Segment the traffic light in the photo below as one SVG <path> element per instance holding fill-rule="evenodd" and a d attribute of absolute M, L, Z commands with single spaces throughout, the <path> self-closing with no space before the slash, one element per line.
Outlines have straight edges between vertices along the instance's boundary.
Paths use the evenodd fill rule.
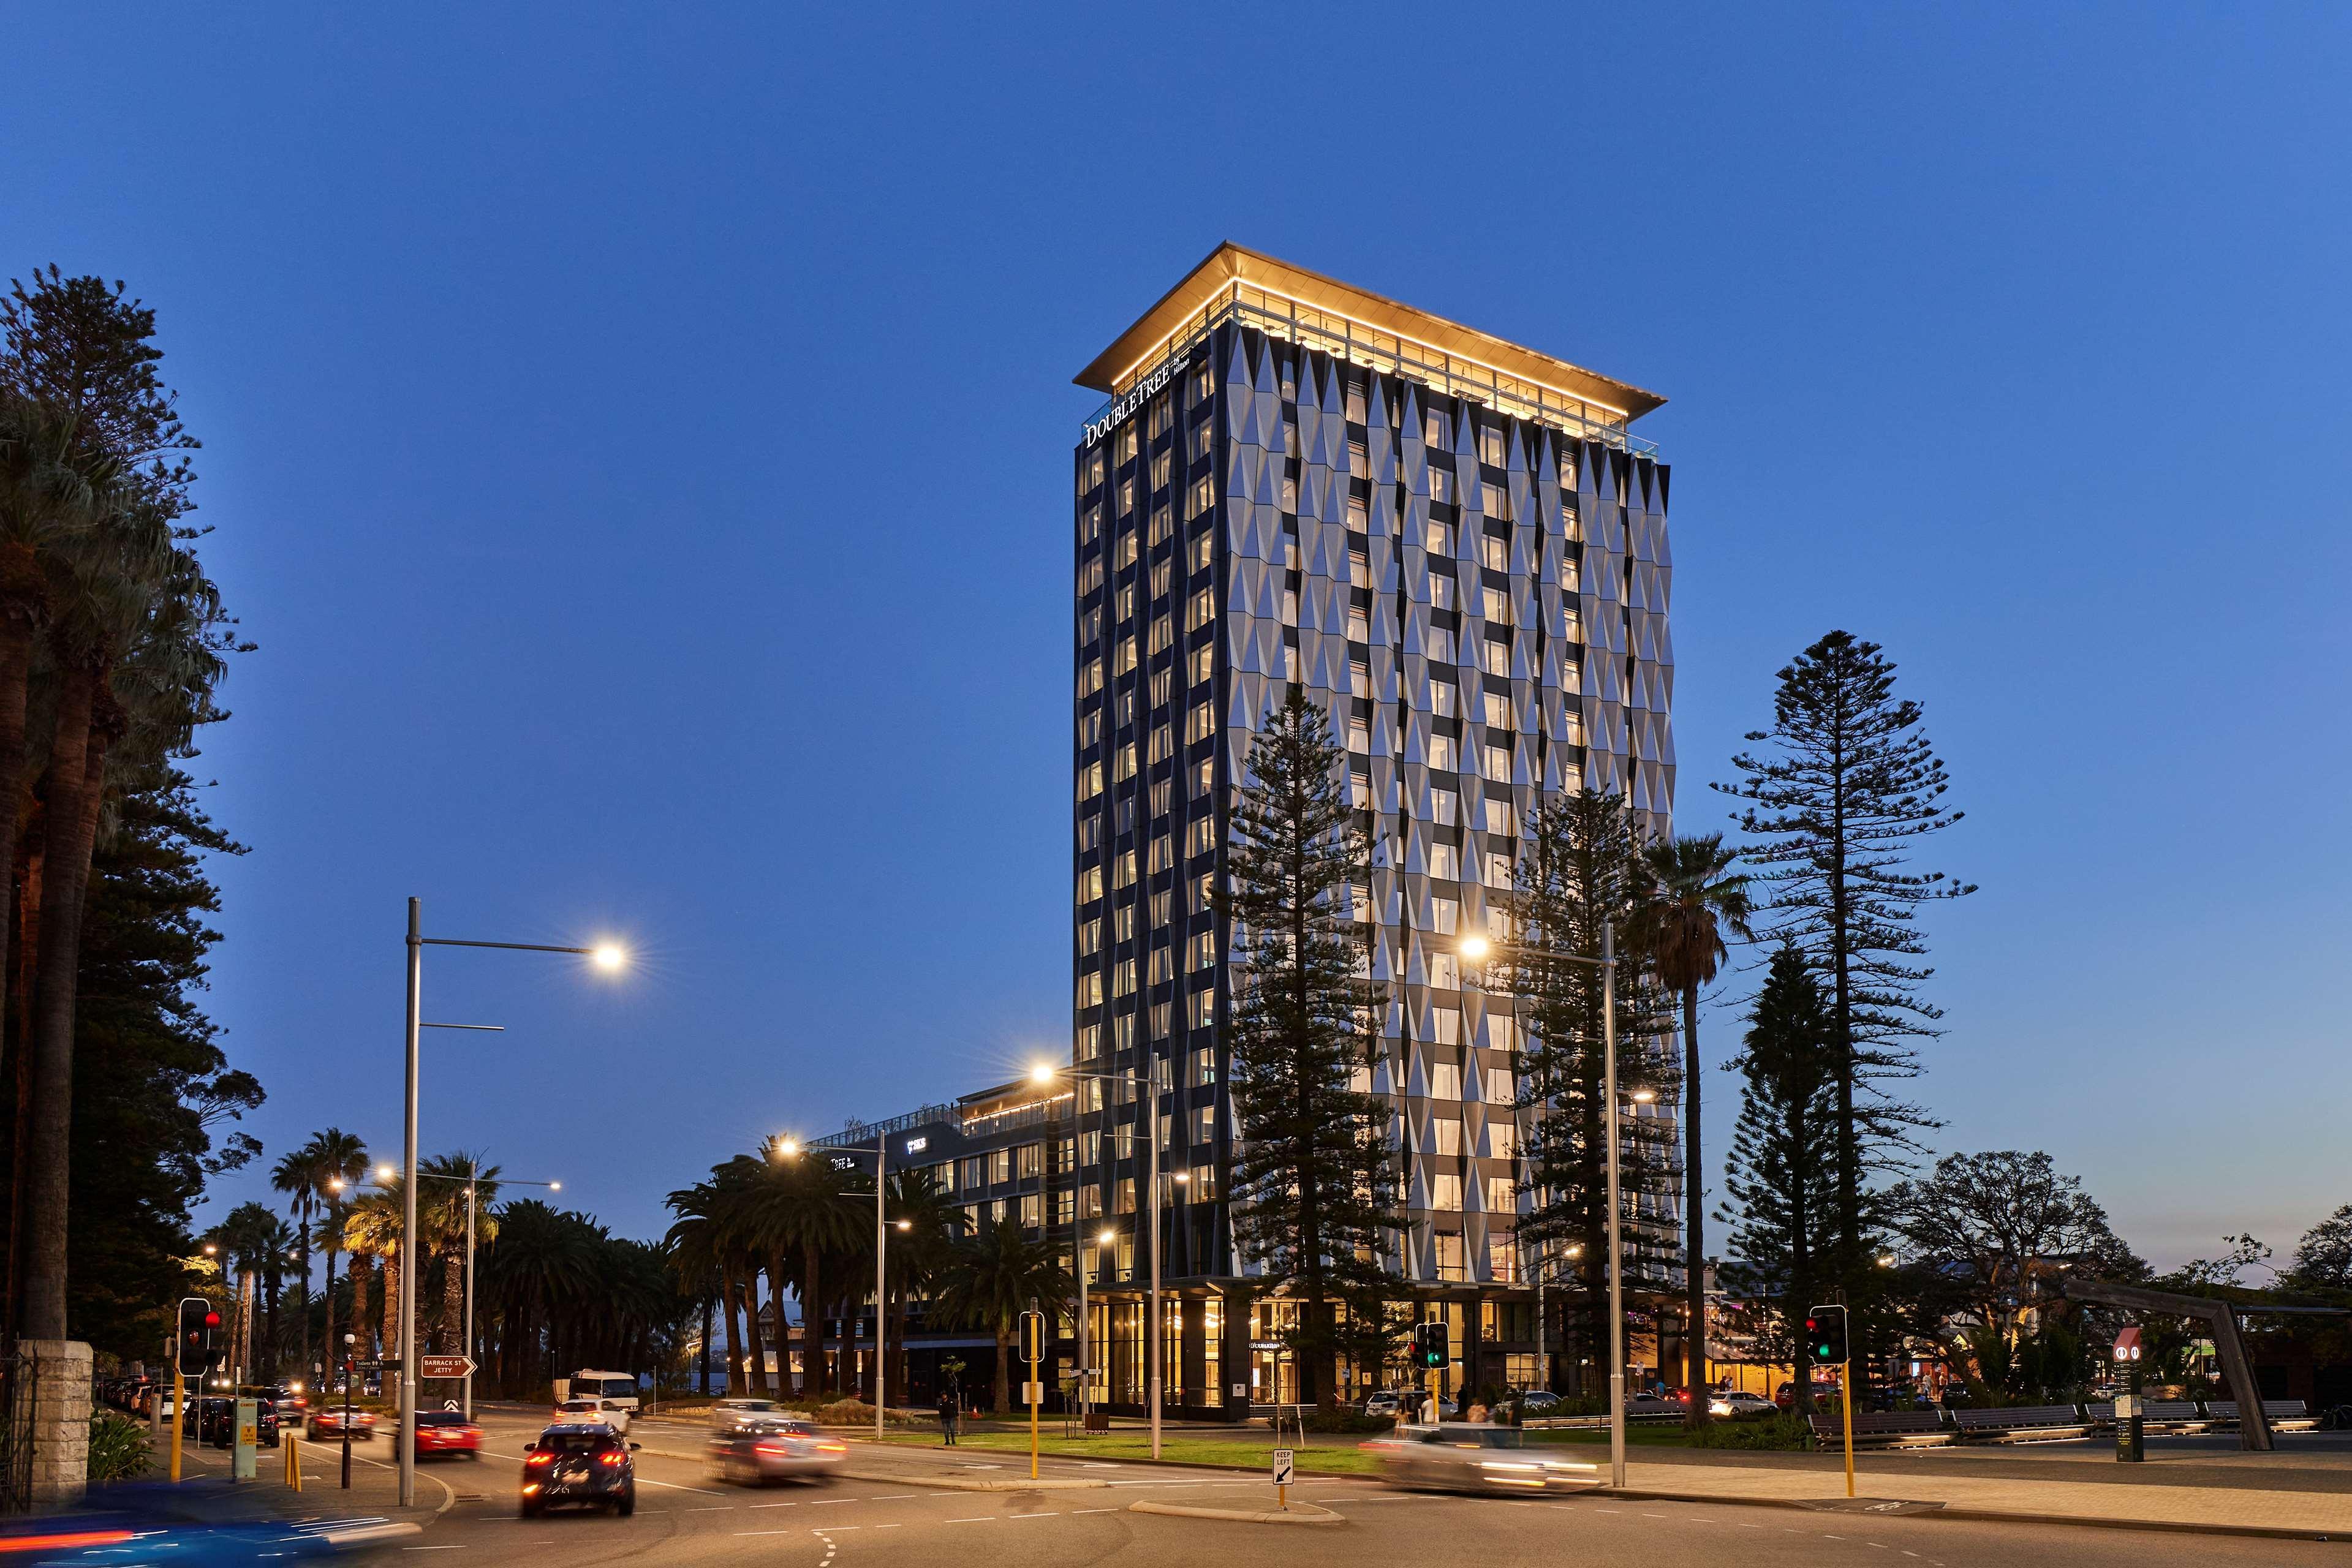
<path fill-rule="evenodd" d="M 1805 1321 L 1807 1352 L 1811 1362 L 1821 1365 L 1840 1365 L 1850 1360 L 1847 1308 L 1839 1304 L 1824 1304 L 1811 1307 Z"/>
<path fill-rule="evenodd" d="M 201 1373 L 211 1370 L 223 1354 L 217 1343 L 223 1318 L 215 1304 L 202 1298 L 184 1298 L 179 1305 L 176 1344 L 179 1366 L 184 1372 Z"/>
<path fill-rule="evenodd" d="M 1443 1368 L 1448 1364 L 1448 1336 L 1444 1322 L 1433 1321 L 1424 1321 L 1414 1324 L 1412 1333 L 1412 1355 L 1414 1366 L 1425 1370 Z"/>

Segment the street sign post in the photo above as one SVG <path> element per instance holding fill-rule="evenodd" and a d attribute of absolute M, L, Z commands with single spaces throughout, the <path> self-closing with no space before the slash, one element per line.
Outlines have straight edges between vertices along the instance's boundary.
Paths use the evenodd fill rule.
<path fill-rule="evenodd" d="M 1293 1480 L 1295 1454 L 1291 1448 L 1277 1448 L 1272 1450 L 1272 1480 L 1277 1491 L 1277 1507 L 1287 1511 L 1286 1492 Z"/>
<path fill-rule="evenodd" d="M 418 1375 L 424 1379 L 461 1379 L 470 1376 L 476 1369 L 476 1364 L 467 1356 L 461 1354 L 426 1354 L 418 1356 Z"/>
<path fill-rule="evenodd" d="M 2137 1326 L 2127 1326 L 2121 1330 L 2113 1348 L 2113 1360 L 2127 1372 L 2128 1388 L 2116 1396 L 2114 1404 L 2118 1463 L 2144 1462 L 2144 1413 L 2141 1397 L 2141 1330 Z"/>

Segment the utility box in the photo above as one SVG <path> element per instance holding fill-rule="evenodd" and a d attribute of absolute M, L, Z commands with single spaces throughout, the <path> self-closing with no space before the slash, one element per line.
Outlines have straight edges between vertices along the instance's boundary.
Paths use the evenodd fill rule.
<path fill-rule="evenodd" d="M 254 1479 L 257 1473 L 258 1429 L 257 1400 L 240 1396 L 235 1401 L 233 1418 L 232 1479 L 236 1480 Z"/>

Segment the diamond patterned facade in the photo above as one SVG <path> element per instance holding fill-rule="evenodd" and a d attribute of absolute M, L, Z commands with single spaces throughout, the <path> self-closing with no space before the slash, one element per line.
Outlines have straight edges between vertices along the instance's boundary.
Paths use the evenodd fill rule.
<path fill-rule="evenodd" d="M 1406 1293 L 1448 1319 L 1471 1383 L 1533 1381 L 1532 1290 L 1515 1243 L 1519 1133 L 1513 1068 L 1521 1033 L 1508 1000 L 1462 985 L 1455 947 L 1500 907 L 1527 814 L 1543 796 L 1583 787 L 1622 792 L 1653 832 L 1668 829 L 1674 802 L 1667 465 L 1627 427 L 1663 399 L 1235 246 L 1221 246 L 1078 379 L 1112 395 L 1076 447 L 1075 1060 L 1082 1071 L 1156 1073 L 1168 1312 L 1167 1400 L 1180 1409 L 1281 1396 L 1288 1368 L 1248 1345 L 1280 1328 L 1280 1302 L 1225 1311 L 1226 1291 L 1253 1270 L 1233 1247 L 1223 1186 L 1234 1127 L 1224 1095 L 1228 936 L 1208 906 L 1253 729 L 1295 680 L 1331 715 L 1374 852 L 1368 901 L 1378 932 L 1370 969 L 1390 997 L 1371 1090 L 1391 1099 L 1409 1207 L 1393 1267 Z M 1139 1105 L 1087 1081 L 1078 1096 L 1076 1230 L 1117 1239 L 1084 1249 L 1113 1400 L 1138 1397 L 1144 1153 Z M 1662 1285 L 1675 1239 L 1672 1208 L 1649 1215 Z"/>

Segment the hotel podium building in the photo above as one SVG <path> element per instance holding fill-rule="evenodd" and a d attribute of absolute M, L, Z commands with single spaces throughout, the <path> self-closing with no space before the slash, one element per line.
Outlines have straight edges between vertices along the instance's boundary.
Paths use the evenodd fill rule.
<path fill-rule="evenodd" d="M 1225 1199 L 1235 1125 L 1226 1094 L 1230 933 L 1211 908 L 1253 731 L 1295 681 L 1330 715 L 1373 852 L 1370 883 L 1357 896 L 1376 925 L 1370 975 L 1388 988 L 1378 1060 L 1359 1082 L 1392 1102 L 1391 1140 L 1405 1157 L 1397 1298 L 1452 1325 L 1457 1386 L 1537 1381 L 1533 1264 L 1517 1244 L 1520 1117 L 1513 1109 L 1520 1026 L 1508 998 L 1464 984 L 1456 945 L 1487 925 L 1511 879 L 1520 826 L 1538 800 L 1581 787 L 1622 793 L 1651 831 L 1668 827 L 1674 795 L 1666 464 L 1630 426 L 1664 400 L 1629 384 L 1228 243 L 1119 334 L 1075 380 L 1109 399 L 1083 426 L 1075 451 L 1074 1061 L 1082 1071 L 1154 1073 L 1161 1175 L 1166 1405 L 1172 1415 L 1293 1396 L 1289 1358 L 1260 1348 L 1290 1322 L 1288 1301 L 1251 1299 L 1252 1260 L 1236 1254 Z M 1095 1080 L 1080 1080 L 1071 1112 L 1075 1238 L 1087 1270 L 1095 1360 L 1115 1407 L 1144 1398 L 1141 1104 Z M 1633 1220 L 1648 1284 L 1678 1283 L 1678 1197 L 1661 1193 Z M 1348 1369 L 1346 1393 L 1390 1381 L 1376 1369 Z"/>

